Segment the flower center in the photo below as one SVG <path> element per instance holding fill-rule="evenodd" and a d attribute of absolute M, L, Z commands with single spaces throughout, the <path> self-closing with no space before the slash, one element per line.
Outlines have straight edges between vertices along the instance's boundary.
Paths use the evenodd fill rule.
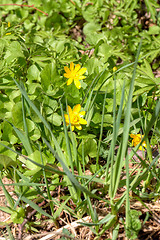
<path fill-rule="evenodd" d="M 73 71 L 71 73 L 71 78 L 75 79 L 76 78 L 79 76 L 77 72 Z"/>
<path fill-rule="evenodd" d="M 77 124 L 79 121 L 79 116 L 75 114 L 72 116 L 72 123 Z"/>

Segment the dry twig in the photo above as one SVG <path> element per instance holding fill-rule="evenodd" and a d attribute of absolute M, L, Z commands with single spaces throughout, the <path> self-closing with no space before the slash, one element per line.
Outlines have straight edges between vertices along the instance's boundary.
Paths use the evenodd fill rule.
<path fill-rule="evenodd" d="M 53 237 L 60 235 L 62 235 L 62 231 L 64 228 L 67 229 L 74 228 L 74 229 L 82 225 L 79 223 L 84 222 L 89 222 L 91 221 L 91 217 L 89 216 L 85 217 L 83 219 L 77 220 L 71 223 L 66 225 L 67 226 L 64 226 L 57 230 L 53 232 L 50 232 L 47 236 L 46 233 L 44 233 L 43 237 L 40 239 L 38 240 L 48 240 L 53 239 Z M 25 240 L 31 240 L 36 237 L 39 237 L 41 235 L 42 237 L 42 234 L 38 235 L 40 234 L 36 234 L 36 235 L 29 236 L 24 239 Z M 105 217 L 99 217 L 99 220 L 103 218 Z M 45 234 L 46 236 L 44 236 Z M 76 239 L 75 237 L 74 239 Z"/>
<path fill-rule="evenodd" d="M 40 12 L 46 15 L 47 17 L 48 15 L 48 13 L 46 13 L 39 9 L 35 7 L 33 6 L 35 5 L 30 5 L 16 4 L 0 4 L 0 6 L 14 6 L 27 7 L 35 9 L 35 10 Z"/>

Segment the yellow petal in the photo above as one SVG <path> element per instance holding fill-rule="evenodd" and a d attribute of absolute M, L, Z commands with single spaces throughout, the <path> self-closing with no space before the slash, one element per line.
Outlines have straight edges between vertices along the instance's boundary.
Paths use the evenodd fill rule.
<path fill-rule="evenodd" d="M 74 126 L 72 124 L 71 128 L 73 132 L 74 130 Z"/>
<path fill-rule="evenodd" d="M 80 117 L 85 115 L 86 112 L 85 111 L 81 111 L 79 114 Z"/>
<path fill-rule="evenodd" d="M 76 104 L 78 105 L 75 105 L 73 109 L 73 113 L 79 113 L 81 109 L 81 105 L 80 104 Z"/>
<path fill-rule="evenodd" d="M 70 71 L 73 71 L 74 69 L 74 63 L 72 61 L 70 64 Z"/>
<path fill-rule="evenodd" d="M 143 142 L 142 145 L 143 147 L 147 148 L 146 142 Z"/>
<path fill-rule="evenodd" d="M 72 110 L 70 106 L 69 105 L 67 106 L 69 115 L 72 115 Z"/>
<path fill-rule="evenodd" d="M 73 82 L 73 78 L 69 78 L 67 82 L 67 85 L 69 85 Z"/>
<path fill-rule="evenodd" d="M 83 129 L 82 128 L 82 126 L 80 125 L 76 125 L 76 128 L 79 130 Z"/>
<path fill-rule="evenodd" d="M 70 74 L 68 73 L 64 73 L 63 75 L 65 76 L 63 77 L 70 78 Z"/>
<path fill-rule="evenodd" d="M 78 77 L 80 81 L 81 80 L 82 80 L 86 78 L 85 76 L 80 76 Z"/>
<path fill-rule="evenodd" d="M 135 137 L 135 134 L 130 134 L 130 137 L 133 138 Z"/>
<path fill-rule="evenodd" d="M 138 134 L 135 135 L 135 136 L 141 139 L 144 135 Z"/>
<path fill-rule="evenodd" d="M 69 124 L 69 118 L 68 114 L 64 114 L 65 120 L 67 127 Z"/>
<path fill-rule="evenodd" d="M 132 146 L 135 146 L 134 142 L 134 138 L 132 141 Z"/>
<path fill-rule="evenodd" d="M 76 64 L 75 69 L 74 71 L 80 73 L 78 72 L 81 66 L 79 65 L 81 64 Z"/>
<path fill-rule="evenodd" d="M 79 75 L 83 75 L 86 71 L 88 69 L 84 68 L 81 68 L 78 73 Z"/>
<path fill-rule="evenodd" d="M 80 124 L 85 125 L 87 124 L 87 121 L 85 119 L 81 118 L 80 117 L 79 122 Z"/>
<path fill-rule="evenodd" d="M 70 71 L 68 67 L 66 66 L 65 65 L 64 69 L 66 73 L 70 73 Z"/>
<path fill-rule="evenodd" d="M 139 150 L 144 151 L 145 151 L 145 147 L 143 146 L 144 147 L 141 146 L 140 145 Z"/>
<path fill-rule="evenodd" d="M 113 72 L 117 71 L 117 67 L 115 67 L 117 66 L 113 67 Z"/>
<path fill-rule="evenodd" d="M 79 90 L 81 88 L 81 84 L 79 80 L 74 80 L 75 87 L 76 86 Z"/>

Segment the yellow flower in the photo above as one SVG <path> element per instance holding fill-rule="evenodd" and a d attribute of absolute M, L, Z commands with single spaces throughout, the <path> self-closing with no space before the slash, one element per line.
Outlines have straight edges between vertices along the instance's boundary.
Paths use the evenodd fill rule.
<path fill-rule="evenodd" d="M 82 105 L 78 104 L 74 106 L 73 111 L 69 105 L 68 107 L 68 111 L 69 115 L 67 114 L 63 115 L 65 116 L 66 125 L 68 126 L 69 124 L 69 120 L 71 124 L 71 128 L 73 132 L 74 128 L 75 127 L 79 130 L 83 129 L 82 128 L 81 124 L 83 125 L 87 124 L 87 121 L 86 120 L 82 118 L 85 114 L 85 111 L 81 111 L 80 113 L 81 107 L 81 106 Z"/>
<path fill-rule="evenodd" d="M 131 134 L 130 137 L 133 138 L 132 143 L 132 144 L 134 147 L 138 145 L 141 141 L 144 136 L 145 135 L 137 134 Z M 139 147 L 140 151 L 141 150 L 144 148 L 147 148 L 146 142 L 144 140 L 142 143 L 142 146 Z M 141 147 L 143 146 L 143 148 Z"/>
<path fill-rule="evenodd" d="M 117 67 L 115 67 L 117 66 L 113 67 L 113 72 L 117 71 Z"/>
<path fill-rule="evenodd" d="M 7 22 L 9 23 L 7 24 L 9 29 L 11 26 L 10 22 Z M 10 32 L 8 33 L 4 34 L 7 36 L 11 34 Z"/>
<path fill-rule="evenodd" d="M 70 69 L 66 66 L 65 65 L 64 69 L 66 73 L 64 73 L 64 77 L 68 78 L 67 85 L 69 85 L 74 81 L 75 86 L 79 89 L 81 88 L 81 84 L 79 80 L 85 79 L 86 77 L 82 75 L 86 72 L 87 69 L 85 68 L 80 68 L 82 67 L 78 64 L 75 65 L 75 69 L 74 67 L 74 63 L 72 61 L 70 64 Z"/>

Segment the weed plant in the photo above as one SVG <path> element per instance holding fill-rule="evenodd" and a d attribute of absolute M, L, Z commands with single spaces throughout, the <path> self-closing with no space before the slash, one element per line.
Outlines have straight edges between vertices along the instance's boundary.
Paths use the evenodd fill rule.
<path fill-rule="evenodd" d="M 10 227 L 18 225 L 20 229 L 17 239 L 22 239 L 23 228 L 29 233 L 38 231 L 38 221 L 42 225 L 45 220 L 58 227 L 61 217 L 65 214 L 75 220 L 80 220 L 88 216 L 92 219 L 88 222 L 82 221 L 80 225 L 89 227 L 95 239 L 111 238 L 118 239 L 120 228 L 123 224 L 125 236 L 129 239 L 137 239 L 140 230 L 148 218 L 140 219 L 141 212 L 136 210 L 131 206 L 135 198 L 145 206 L 145 199 L 156 202 L 160 194 L 159 163 L 160 123 L 160 80 L 159 75 L 160 27 L 159 2 L 150 0 L 138 1 L 93 0 L 89 2 L 77 0 L 47 0 L 30 0 L 23 2 L 19 0 L 9 1 L 3 0 L 0 9 L 1 24 L 0 29 L 0 126 L 0 184 L 3 190 L 7 202 L 6 206 L 0 206 L 0 210 L 10 214 L 9 221 L 0 225 L 6 226 L 10 239 L 14 239 Z M 3 181 L 4 176 L 13 181 L 10 185 L 14 186 L 14 198 Z M 99 212 L 100 203 L 103 208 L 103 218 Z M 71 235 L 67 230 L 63 230 L 64 235 Z M 156 147 L 157 153 L 154 157 L 153 151 Z"/>

